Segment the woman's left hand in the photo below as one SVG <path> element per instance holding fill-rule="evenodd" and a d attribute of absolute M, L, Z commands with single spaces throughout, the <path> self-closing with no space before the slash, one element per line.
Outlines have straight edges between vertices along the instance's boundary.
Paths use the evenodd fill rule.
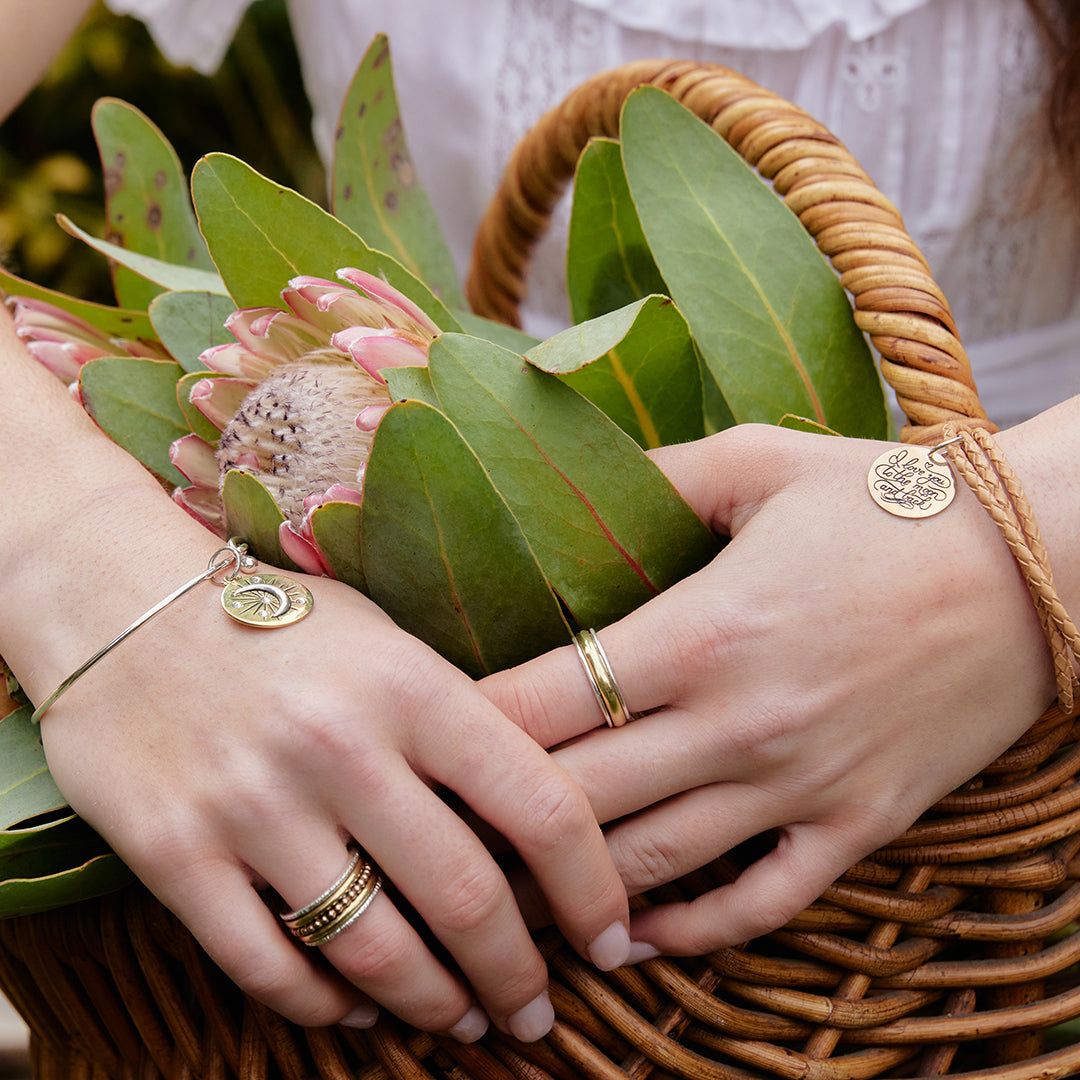
<path fill-rule="evenodd" d="M 874 504 L 866 490 L 867 469 L 886 445 L 747 425 L 702 441 L 656 452 L 657 461 L 707 523 L 733 540 L 710 565 L 599 633 L 630 710 L 647 714 L 621 728 L 608 730 L 572 646 L 484 680 L 485 693 L 545 746 L 588 792 L 627 888 L 634 894 L 685 874 L 759 833 L 779 829 L 777 848 L 748 867 L 736 881 L 684 905 L 658 906 L 634 915 L 635 958 L 661 953 L 694 955 L 747 940 L 785 924 L 853 863 L 902 832 L 919 814 L 1002 752 L 1031 724 L 1054 695 L 1046 646 L 1025 585 L 992 522 L 963 483 L 948 511 L 919 522 L 893 517 Z M 1039 439 L 1003 438 L 1022 478 L 1054 475 L 1037 458 Z"/>

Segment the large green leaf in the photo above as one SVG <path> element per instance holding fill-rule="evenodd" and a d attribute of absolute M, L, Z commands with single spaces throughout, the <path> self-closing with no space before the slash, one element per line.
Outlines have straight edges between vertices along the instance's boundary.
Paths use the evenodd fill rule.
<path fill-rule="evenodd" d="M 222 487 L 222 501 L 225 512 L 228 535 L 247 541 L 253 554 L 260 560 L 276 567 L 288 570 L 300 569 L 285 554 L 279 539 L 279 528 L 285 518 L 269 491 L 254 477 L 239 470 L 230 470 L 226 474 Z"/>
<path fill-rule="evenodd" d="M 101 159 L 105 186 L 105 205 L 109 238 L 122 247 L 170 263 L 213 270 L 213 265 L 194 217 L 185 176 L 176 153 L 161 131 L 135 107 L 116 99 L 104 98 L 95 103 L 91 119 Z M 157 291 L 146 279 L 114 264 L 114 286 L 119 304 L 144 309 Z"/>
<path fill-rule="evenodd" d="M 793 214 L 716 133 L 663 91 L 645 86 L 633 92 L 624 106 L 621 131 L 624 166 L 641 224 L 657 263 L 737 421 L 776 422 L 785 412 L 804 416 L 849 435 L 881 437 L 887 428 L 884 395 L 866 343 L 855 326 L 848 299 L 830 267 Z"/>
<path fill-rule="evenodd" d="M 362 564 L 360 542 L 361 508 L 357 503 L 331 501 L 323 504 L 312 513 L 311 520 L 312 533 L 331 571 L 336 579 L 367 595 L 368 590 Z"/>
<path fill-rule="evenodd" d="M 234 342 L 235 338 L 224 326 L 224 321 L 235 309 L 233 302 L 226 296 L 210 292 L 185 292 L 163 292 L 150 303 L 149 314 L 154 328 L 164 346 L 186 372 L 206 371 L 206 366 L 199 358 L 201 352 L 212 346 Z"/>
<path fill-rule="evenodd" d="M 634 441 L 585 398 L 556 378 L 493 344 L 461 335 L 444 335 L 433 343 L 428 356 L 432 381 L 443 408 L 479 458 L 519 522 L 545 575 L 580 625 L 600 627 L 619 618 L 706 563 L 720 549 L 716 539 Z"/>
<path fill-rule="evenodd" d="M 384 369 L 382 373 L 386 379 L 388 390 L 393 401 L 415 400 L 424 402 L 438 408 L 440 404 L 431 384 L 429 370 L 425 367 L 401 367 Z"/>
<path fill-rule="evenodd" d="M 444 415 L 423 402 L 406 402 L 391 409 L 380 423 L 365 474 L 361 542 L 364 569 L 372 599 L 398 623 L 474 677 L 512 666 L 571 639 L 559 607 L 516 521 L 468 445 Z"/>
<path fill-rule="evenodd" d="M 0 828 L 5 830 L 17 824 L 66 807 L 66 800 L 57 787 L 49 772 L 40 738 L 40 727 L 30 721 L 32 709 L 24 706 L 0 720 Z"/>
<path fill-rule="evenodd" d="M 597 138 L 591 141 L 579 159 L 575 176 L 567 258 L 567 288 L 574 323 L 581 323 L 620 308 L 654 293 L 667 294 L 667 288 L 650 252 L 633 203 L 623 167 L 619 144 L 615 140 Z"/>
<path fill-rule="evenodd" d="M 270 181 L 244 163 L 228 155 L 216 153 L 203 158 L 194 169 L 192 181 L 196 212 L 212 255 L 234 301 L 240 307 L 281 306 L 280 292 L 292 277 L 306 274 L 336 281 L 336 270 L 351 266 L 381 276 L 416 303 L 443 329 L 457 329 L 457 322 L 438 298 L 418 279 L 390 256 L 372 249 L 346 225 L 299 194 Z"/>
<path fill-rule="evenodd" d="M 108 357 L 90 361 L 81 368 L 79 383 L 83 404 L 95 421 L 111 438 L 155 473 L 171 484 L 183 484 L 187 481 L 168 459 L 171 442 L 190 431 L 177 399 L 177 383 L 183 372 L 176 362 L 127 357 Z"/>
<path fill-rule="evenodd" d="M 85 837 L 74 837 L 61 843 L 35 850 L 17 858 L 0 857 L 0 918 L 10 918 L 69 905 L 113 892 L 133 882 L 135 877 L 114 852 L 92 850 Z"/>
<path fill-rule="evenodd" d="M 493 342 L 518 353 L 523 354 L 539 343 L 539 339 L 517 328 L 475 314 L 469 311 L 455 309 L 453 313 L 463 332 Z"/>
<path fill-rule="evenodd" d="M 654 296 L 569 328 L 530 350 L 525 357 L 542 370 L 558 375 L 601 409 L 645 449 L 701 438 L 705 434 L 700 366 L 697 351 L 685 321 L 675 305 L 666 297 Z"/>
<path fill-rule="evenodd" d="M 64 230 L 115 262 L 128 268 L 155 287 L 147 290 L 146 303 L 161 291 L 207 291 L 225 294 L 226 290 L 221 278 L 213 271 L 168 262 L 135 251 L 131 251 L 109 241 L 96 238 L 76 225 L 64 215 L 58 215 L 57 220 Z"/>
<path fill-rule="evenodd" d="M 376 36 L 354 76 L 341 110 L 336 136 L 332 174 L 331 205 L 334 215 L 354 230 L 370 246 L 390 254 L 450 306 L 465 306 L 451 255 L 430 202 L 421 184 L 407 145 L 395 89 L 388 41 L 385 35 Z"/>

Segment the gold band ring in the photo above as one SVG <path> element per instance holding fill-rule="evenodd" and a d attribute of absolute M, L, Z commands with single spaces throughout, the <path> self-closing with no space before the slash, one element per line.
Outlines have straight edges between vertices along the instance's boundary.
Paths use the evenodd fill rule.
<path fill-rule="evenodd" d="M 342 932 L 360 917 L 381 889 L 382 881 L 376 866 L 364 858 L 358 850 L 354 850 L 348 867 L 332 886 L 314 901 L 300 909 L 282 914 L 281 919 L 292 934 L 305 945 L 314 947 L 326 943 Z"/>
<path fill-rule="evenodd" d="M 628 708 L 613 673 L 605 652 L 593 630 L 587 629 L 574 634 L 574 643 L 591 688 L 609 727 L 620 727 L 636 717 Z"/>

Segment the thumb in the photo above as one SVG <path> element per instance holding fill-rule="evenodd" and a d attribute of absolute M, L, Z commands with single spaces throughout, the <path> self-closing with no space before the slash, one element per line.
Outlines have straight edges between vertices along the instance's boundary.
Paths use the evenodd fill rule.
<path fill-rule="evenodd" d="M 830 436 L 805 433 L 764 424 L 742 424 L 694 442 L 666 446 L 648 451 L 649 456 L 707 525 L 718 534 L 733 535 L 764 501 L 786 485 L 798 460 L 820 446 L 819 440 L 835 438 Z"/>

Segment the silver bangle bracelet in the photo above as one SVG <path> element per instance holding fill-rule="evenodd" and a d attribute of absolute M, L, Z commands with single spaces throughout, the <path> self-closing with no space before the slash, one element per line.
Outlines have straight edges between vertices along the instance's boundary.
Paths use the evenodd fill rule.
<path fill-rule="evenodd" d="M 31 722 L 39 723 L 50 707 L 73 685 L 110 652 L 137 630 L 202 582 L 209 580 L 223 587 L 222 607 L 234 619 L 249 626 L 268 627 L 284 625 L 297 621 L 310 612 L 313 606 L 313 596 L 303 585 L 279 575 L 264 574 L 254 575 L 258 562 L 247 553 L 247 544 L 231 538 L 226 545 L 213 553 L 205 570 L 170 594 L 142 615 L 90 657 L 58 685 L 54 691 L 36 707 L 31 716 Z M 249 576 L 237 583 L 237 576 L 242 573 Z"/>

